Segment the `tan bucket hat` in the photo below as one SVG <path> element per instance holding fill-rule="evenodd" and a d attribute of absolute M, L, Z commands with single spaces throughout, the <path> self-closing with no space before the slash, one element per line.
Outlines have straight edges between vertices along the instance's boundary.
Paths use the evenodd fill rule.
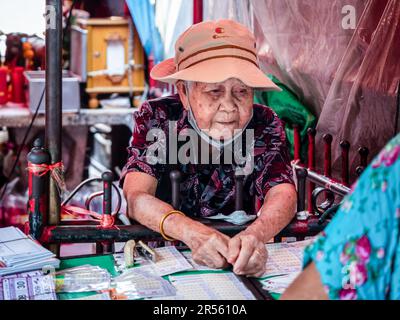
<path fill-rule="evenodd" d="M 230 78 L 236 78 L 240 80 L 249 87 L 260 88 L 271 91 L 282 91 L 259 69 L 256 47 L 256 43 L 254 35 L 243 25 L 231 20 L 219 20 L 217 21 L 206 21 L 191 26 L 177 39 L 175 46 L 175 58 L 168 59 L 158 64 L 151 70 L 150 75 L 153 79 L 173 84 L 180 80 L 192 81 L 210 83 L 222 82 Z"/>

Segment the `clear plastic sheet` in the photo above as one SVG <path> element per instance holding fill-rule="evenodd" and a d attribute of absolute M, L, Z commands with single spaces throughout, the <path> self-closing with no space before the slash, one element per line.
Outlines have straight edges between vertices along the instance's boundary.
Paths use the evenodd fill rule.
<path fill-rule="evenodd" d="M 156 270 L 149 265 L 126 270 L 122 275 L 118 276 L 113 279 L 113 285 L 118 299 L 124 299 L 131 300 L 149 298 L 165 297 L 174 296 L 176 292 L 175 288 L 168 281 L 157 275 Z"/>
<path fill-rule="evenodd" d="M 57 293 L 74 292 L 87 292 L 94 291 L 109 290 L 111 286 L 111 277 L 110 273 L 106 270 L 96 266 L 87 265 L 83 265 L 78 267 L 66 269 L 56 273 L 56 289 Z"/>

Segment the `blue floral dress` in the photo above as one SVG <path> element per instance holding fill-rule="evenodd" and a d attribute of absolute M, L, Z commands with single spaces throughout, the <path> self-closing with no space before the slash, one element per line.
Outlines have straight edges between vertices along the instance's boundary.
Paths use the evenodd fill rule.
<path fill-rule="evenodd" d="M 399 233 L 400 211 L 400 135 L 397 135 L 377 156 L 352 188 L 352 192 L 346 197 L 338 212 L 327 227 L 305 251 L 304 268 L 313 260 L 318 270 L 324 287 L 330 299 L 368 299 L 372 300 L 395 299 L 400 299 L 400 237 Z"/>

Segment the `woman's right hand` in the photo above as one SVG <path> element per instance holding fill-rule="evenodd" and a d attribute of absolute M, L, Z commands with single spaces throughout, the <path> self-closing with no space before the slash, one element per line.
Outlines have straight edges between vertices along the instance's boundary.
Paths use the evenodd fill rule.
<path fill-rule="evenodd" d="M 187 230 L 188 231 L 184 242 L 188 245 L 192 252 L 193 260 L 197 263 L 211 268 L 220 269 L 226 268 L 229 265 L 226 259 L 228 252 L 229 237 L 212 228 L 206 226 L 195 221 Z"/>

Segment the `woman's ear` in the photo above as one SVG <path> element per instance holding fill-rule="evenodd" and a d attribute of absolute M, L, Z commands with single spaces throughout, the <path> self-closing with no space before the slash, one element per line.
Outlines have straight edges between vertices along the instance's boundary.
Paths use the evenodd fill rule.
<path fill-rule="evenodd" d="M 187 109 L 188 111 L 188 107 L 187 103 L 188 99 L 186 87 L 184 82 L 183 81 L 179 81 L 176 83 L 176 87 L 182 104 L 186 111 Z"/>

